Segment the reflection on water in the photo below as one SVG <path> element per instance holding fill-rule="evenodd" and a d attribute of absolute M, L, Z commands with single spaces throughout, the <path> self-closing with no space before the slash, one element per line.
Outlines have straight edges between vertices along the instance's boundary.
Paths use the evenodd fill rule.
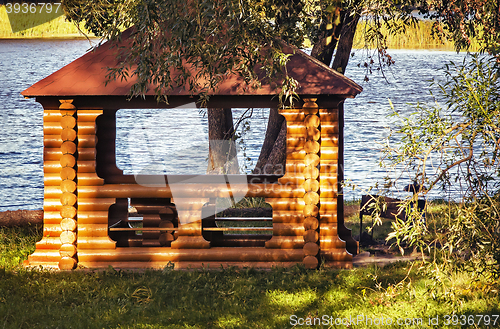
<path fill-rule="evenodd" d="M 89 48 L 89 42 L 82 40 L 0 40 L 0 210 L 31 209 L 41 209 L 43 200 L 42 135 L 42 107 L 32 99 L 26 100 L 18 93 L 80 56 Z M 400 113 L 407 113 L 413 109 L 408 103 L 421 103 L 432 102 L 427 80 L 440 77 L 439 69 L 450 60 L 460 61 L 464 55 L 448 52 L 396 50 L 390 52 L 397 63 L 389 71 L 385 71 L 387 82 L 380 72 L 376 72 L 364 83 L 365 69 L 356 65 L 363 60 L 361 51 L 352 57 L 346 74 L 365 89 L 358 97 L 345 101 L 345 177 L 364 188 L 383 178 L 387 173 L 378 167 L 380 143 L 387 134 L 387 129 L 393 122 L 386 116 L 389 112 L 389 98 Z M 118 115 L 118 166 L 131 174 L 134 170 L 133 166 L 140 167 L 140 161 L 158 161 L 162 163 L 161 171 L 181 173 L 204 173 L 206 169 L 208 149 L 206 116 L 196 110 L 146 110 L 139 113 L 129 110 L 119 110 Z M 243 164 L 243 150 L 250 159 L 247 164 L 256 163 L 266 128 L 268 110 L 256 110 L 250 122 L 251 128 L 245 138 L 245 149 L 239 149 L 240 165 Z M 346 195 L 347 200 L 359 196 L 360 192 L 347 190 Z M 158 154 L 157 159 L 148 159 L 143 155 L 148 154 Z M 234 119 L 238 117 L 242 110 L 235 110 Z M 148 143 L 147 140 L 158 140 L 162 143 Z"/>

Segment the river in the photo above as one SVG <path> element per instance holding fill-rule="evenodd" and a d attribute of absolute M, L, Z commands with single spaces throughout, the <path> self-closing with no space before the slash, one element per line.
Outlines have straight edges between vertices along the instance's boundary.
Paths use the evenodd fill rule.
<path fill-rule="evenodd" d="M 21 91 L 84 54 L 90 47 L 88 40 L 0 40 L 0 211 L 22 209 L 41 209 L 43 202 L 43 153 L 42 132 L 43 108 L 33 99 L 25 99 L 20 95 Z M 365 51 L 355 51 L 345 74 L 365 89 L 356 99 L 347 99 L 345 106 L 345 178 L 360 187 L 356 190 L 346 189 L 345 199 L 357 198 L 377 181 L 382 182 L 387 172 L 379 167 L 380 146 L 394 122 L 386 116 L 390 113 L 389 98 L 400 113 L 407 113 L 415 109 L 410 104 L 435 102 L 429 93 L 429 79 L 442 79 L 441 68 L 450 61 L 461 62 L 465 55 L 452 52 L 434 51 L 394 50 L 388 51 L 396 63 L 384 70 L 384 74 L 377 70 L 368 75 L 368 81 L 364 81 L 367 69 L 363 66 L 366 56 Z M 205 114 L 194 108 L 168 111 L 154 110 L 139 111 L 125 110 L 118 111 L 117 152 L 117 165 L 127 173 L 132 173 L 151 163 L 157 163 L 158 171 L 171 174 L 204 173 L 206 169 L 208 149 L 207 136 L 207 122 Z M 249 122 L 250 130 L 245 133 L 239 151 L 239 165 L 249 168 L 257 161 L 266 127 L 268 109 L 256 109 Z M 149 142 L 151 136 L 159 137 L 163 142 L 156 146 Z M 244 109 L 237 109 L 233 113 L 235 121 Z M 180 149 L 179 140 L 188 145 Z M 149 156 L 156 153 L 154 159 Z M 244 155 L 251 160 L 244 160 Z"/>

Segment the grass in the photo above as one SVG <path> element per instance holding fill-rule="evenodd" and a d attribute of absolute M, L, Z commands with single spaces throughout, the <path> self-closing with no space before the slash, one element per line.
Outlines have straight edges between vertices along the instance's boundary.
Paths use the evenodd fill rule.
<path fill-rule="evenodd" d="M 22 261 L 26 259 L 28 255 L 34 252 L 35 248 L 35 243 L 42 238 L 42 228 L 35 226 L 29 226 L 25 227 L 14 227 L 12 228 L 0 227 L 0 268 L 9 269 L 17 268 Z"/>
<path fill-rule="evenodd" d="M 451 51 L 455 50 L 454 43 L 448 40 L 442 40 L 432 34 L 432 30 L 433 22 L 429 20 L 421 20 L 414 26 L 407 27 L 405 31 L 396 35 L 391 35 L 385 27 L 382 27 L 381 31 L 383 35 L 387 36 L 386 44 L 389 49 L 430 49 Z M 353 48 L 362 48 L 366 47 L 371 48 L 377 48 L 375 42 L 365 42 L 365 36 L 369 35 L 369 23 L 365 21 L 361 21 L 358 25 L 353 44 Z M 473 40 L 470 49 L 471 52 L 477 52 L 480 48 L 476 40 Z"/>
<path fill-rule="evenodd" d="M 364 317 L 365 321 L 352 324 L 357 328 L 376 328 L 368 321 L 392 320 L 393 324 L 384 328 L 400 328 L 396 321 L 401 318 L 409 324 L 406 328 L 428 327 L 429 318 L 438 318 L 440 327 L 454 327 L 444 325 L 444 316 L 449 315 L 500 314 L 498 286 L 475 280 L 467 273 L 458 273 L 442 278 L 442 285 L 419 269 L 419 263 L 395 263 L 382 268 L 374 266 L 349 270 L 325 269 L 310 272 L 299 265 L 289 269 L 277 268 L 267 271 L 233 268 L 211 271 L 175 271 L 168 266 L 162 270 L 141 272 L 108 270 L 102 271 L 79 270 L 70 272 L 58 272 L 35 269 L 24 269 L 21 263 L 34 248 L 34 242 L 40 238 L 41 228 L 0 228 L 0 328 L 290 328 L 301 319 L 312 321 L 316 318 L 338 319 Z M 316 327 L 333 328 L 338 326 L 325 325 Z M 423 325 L 419 325 L 415 319 L 422 319 Z"/>
<path fill-rule="evenodd" d="M 331 316 L 335 319 L 363 316 L 371 318 L 412 319 L 422 319 L 426 324 L 429 317 L 442 317 L 447 314 L 498 314 L 498 293 L 472 288 L 466 279 L 456 284 L 462 293 L 459 304 L 443 302 L 428 295 L 427 290 L 433 283 L 413 271 L 407 276 L 410 265 L 400 263 L 383 268 L 371 267 L 352 270 L 331 270 L 307 271 L 299 267 L 266 271 L 228 269 L 221 271 L 193 271 L 189 272 L 173 271 L 169 269 L 139 273 L 109 270 L 97 272 L 66 272 L 60 273 L 32 270 L 0 271 L 0 324 L 7 328 L 231 328 L 290 328 L 290 316 L 295 315 L 299 318 Z M 355 328 L 371 328 L 365 323 L 359 323 Z M 407 328 L 419 328 L 423 326 L 415 325 Z M 395 328 L 400 326 L 394 325 L 387 328 Z"/>
<path fill-rule="evenodd" d="M 382 218 L 382 225 L 377 225 L 373 226 L 372 220 L 371 216 L 364 215 L 363 218 L 363 232 L 367 232 L 368 234 L 372 234 L 371 232 L 373 228 L 373 239 L 377 241 L 384 241 L 388 234 L 392 230 L 391 225 L 392 221 L 390 219 Z M 359 216 L 359 211 L 354 214 L 350 216 L 345 218 L 345 223 L 346 227 L 350 229 L 353 236 L 358 236 L 359 234 L 360 223 Z M 359 206 L 360 200 L 350 201 L 348 205 L 355 205 Z"/>

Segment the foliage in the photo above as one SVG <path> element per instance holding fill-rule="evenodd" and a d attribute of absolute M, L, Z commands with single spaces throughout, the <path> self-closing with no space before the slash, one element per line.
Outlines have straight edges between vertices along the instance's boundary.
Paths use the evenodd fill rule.
<path fill-rule="evenodd" d="M 270 204 L 266 203 L 265 198 L 261 197 L 246 197 L 236 204 L 237 209 L 238 208 L 271 208 Z"/>
<path fill-rule="evenodd" d="M 130 51 L 121 53 L 121 65 L 110 70 L 109 79 L 127 79 L 134 75 L 137 79 L 131 91 L 131 96 L 141 96 L 153 85 L 158 100 L 167 101 L 166 95 L 173 87 L 185 84 L 189 86 L 190 92 L 201 96 L 202 102 L 207 100 L 209 95 L 228 74 L 237 74 L 252 88 L 258 87 L 263 78 L 275 84 L 282 103 L 292 102 L 298 83 L 289 77 L 285 67 L 289 56 L 282 52 L 282 41 L 297 47 L 302 47 L 306 38 L 314 43 L 332 43 L 342 37 L 339 33 L 343 20 L 354 15 L 366 15 L 386 24 L 392 33 L 396 33 L 415 20 L 410 14 L 415 5 L 423 5 L 422 10 L 427 10 L 424 2 L 413 0 L 409 1 L 337 0 L 257 0 L 112 0 L 87 1 L 79 0 L 67 0 L 63 2 L 69 20 L 82 25 L 97 36 L 114 41 L 119 40 L 121 31 L 133 27 L 130 38 Z M 374 32 L 377 39 L 381 35 Z"/>
<path fill-rule="evenodd" d="M 450 50 L 454 50 L 454 43 L 448 40 L 439 38 L 432 34 L 433 22 L 421 20 L 414 26 L 407 26 L 404 33 L 400 34 L 391 34 L 385 26 L 382 27 L 382 33 L 385 37 L 387 49 L 429 49 Z M 12 33 L 5 10 L 5 6 L 0 5 L 0 38 L 38 38 L 43 37 L 52 38 L 56 37 L 73 38 L 79 36 L 83 37 L 80 33 L 75 25 L 69 22 L 62 16 L 52 21 L 20 32 Z M 367 43 L 369 39 L 365 38 L 367 28 L 366 25 L 371 22 L 361 21 L 358 26 L 354 40 L 353 48 L 376 48 L 376 43 Z M 479 46 L 476 40 L 472 40 L 472 46 L 468 49 L 474 53 L 479 50 Z M 308 48 L 312 47 L 311 41 L 305 37 L 303 47 Z M 31 18 L 26 14 L 26 24 L 34 25 L 28 21 Z M 84 32 L 90 37 L 95 37 L 90 31 Z"/>
<path fill-rule="evenodd" d="M 329 0 L 188 0 L 101 0 L 97 1 L 65 0 L 63 3 L 68 19 L 85 28 L 104 40 L 118 41 L 122 31 L 132 27 L 130 38 L 130 51 L 120 53 L 120 64 L 109 71 L 109 79 L 127 79 L 133 76 L 137 79 L 131 90 L 131 96 L 142 96 L 152 87 L 158 100 L 168 102 L 167 95 L 175 86 L 188 85 L 191 93 L 201 96 L 199 100 L 202 104 L 209 99 L 209 95 L 228 74 L 237 74 L 252 88 L 257 88 L 264 80 L 271 81 L 280 97 L 281 105 L 293 103 L 298 83 L 287 75 L 286 64 L 289 56 L 283 53 L 281 40 L 300 48 L 307 39 L 313 43 L 313 55 L 329 66 L 336 44 L 344 46 L 336 52 L 336 69 L 344 73 L 352 46 L 348 39 L 354 36 L 346 33 L 351 23 L 356 25 L 360 16 L 364 16 L 369 24 L 365 24 L 362 35 L 366 46 L 375 46 L 378 50 L 377 58 L 380 66 L 392 65 L 392 58 L 386 53 L 387 37 L 404 33 L 408 27 L 415 27 L 418 20 L 413 13 L 415 9 L 420 13 L 435 20 L 435 33 L 441 37 L 453 40 L 457 49 L 469 48 L 471 39 L 476 38 L 481 44 L 481 48 L 496 54 L 498 29 L 498 4 L 488 1 L 473 2 L 469 0 L 445 1 L 435 0 L 431 1 Z M 376 62 L 368 60 L 367 64 L 370 68 Z"/>
<path fill-rule="evenodd" d="M 152 84 L 158 99 L 165 101 L 169 90 L 179 85 L 188 85 L 190 92 L 203 96 L 204 101 L 208 99 L 208 93 L 216 89 L 218 84 L 227 74 L 238 74 L 253 88 L 259 85 L 258 74 L 263 74 L 266 78 L 276 80 L 285 79 L 284 68 L 288 57 L 281 51 L 282 45 L 276 38 L 278 33 L 288 42 L 295 44 L 303 42 L 304 33 L 299 27 L 292 33 L 284 33 L 283 25 L 287 26 L 291 21 L 287 20 L 282 24 L 274 19 L 270 20 L 266 15 L 286 15 L 276 10 L 259 10 L 260 1 L 222 1 L 218 0 L 196 1 L 175 0 L 163 1 L 148 0 L 144 1 L 127 0 L 123 1 L 87 1 L 71 0 L 64 3 L 69 18 L 77 23 L 85 22 L 85 26 L 96 35 L 107 39 L 118 40 L 122 30 L 132 27 L 130 51 L 123 53 L 120 66 L 111 69 L 109 79 L 125 79 L 134 74 L 138 81 L 130 91 L 133 96 L 143 95 Z M 280 10 L 295 10 L 297 19 L 301 17 L 301 6 L 290 6 L 281 4 Z M 258 62 L 262 69 L 262 73 L 254 70 Z"/>
<path fill-rule="evenodd" d="M 408 27 L 413 27 L 417 24 L 418 20 L 412 13 L 416 7 L 420 13 L 426 13 L 428 9 L 425 3 L 421 3 L 417 1 L 400 1 L 396 4 L 389 2 L 383 2 L 371 1 L 362 4 L 369 7 L 363 7 L 363 13 L 365 17 L 364 40 L 366 43 L 375 45 L 375 49 L 386 49 L 387 36 L 392 35 L 396 35 L 404 33 Z"/>
<path fill-rule="evenodd" d="M 403 119 L 396 111 L 393 115 L 402 119 L 400 127 L 393 134 L 401 138 L 388 140 L 385 150 L 385 165 L 402 168 L 420 186 L 412 198 L 407 199 L 404 206 L 411 211 L 408 221 L 395 221 L 394 226 L 395 232 L 390 236 L 396 239 L 399 244 L 406 243 L 431 252 L 436 246 L 441 248 L 439 257 L 444 257 L 449 264 L 487 275 L 500 276 L 500 168 L 499 164 L 500 148 L 500 66 L 494 57 L 474 55 L 460 65 L 450 64 L 445 67 L 446 81 L 437 84 L 441 91 L 441 96 L 434 107 L 418 106 L 418 111 Z M 421 214 L 414 209 L 410 209 L 410 202 L 419 197 L 425 197 L 430 191 L 439 189 L 459 193 L 462 197 L 454 210 L 446 215 L 446 224 L 432 233 L 434 240 L 429 240 L 430 233 Z M 391 183 L 396 184 L 398 179 L 396 176 Z"/>
<path fill-rule="evenodd" d="M 354 17 L 364 16 L 371 24 L 365 24 L 363 36 L 366 45 L 374 45 L 379 51 L 378 57 L 382 65 L 392 63 L 386 52 L 388 36 L 404 33 L 408 27 L 414 27 L 418 20 L 413 13 L 416 9 L 420 14 L 435 20 L 435 33 L 443 38 L 452 39 L 458 49 L 469 49 L 472 39 L 477 39 L 482 49 L 492 54 L 498 53 L 499 11 L 498 2 L 490 0 L 477 1 L 465 0 L 444 1 L 440 0 L 423 1 L 413 0 L 382 1 L 378 0 L 191 0 L 101 0 L 96 1 L 66 0 L 62 2 L 69 19 L 79 25 L 84 24 L 85 28 L 103 39 L 118 40 L 122 31 L 132 27 L 130 51 L 121 54 L 121 65 L 110 70 L 109 79 L 126 79 L 134 76 L 138 79 L 131 91 L 131 96 L 141 96 L 153 85 L 158 100 L 167 101 L 166 96 L 169 90 L 179 85 L 187 84 L 193 94 L 200 94 L 202 102 L 208 100 L 208 96 L 228 74 L 238 74 L 251 88 L 258 87 L 262 77 L 275 83 L 281 97 L 281 103 L 293 101 L 297 84 L 286 72 L 287 55 L 283 53 L 281 40 L 300 48 L 307 38 L 315 46 L 312 53 L 328 65 L 331 59 L 324 52 L 332 54 L 336 44 L 353 37 L 344 31 L 350 23 L 358 24 Z M 346 41 L 347 46 L 337 53 L 337 57 L 343 57 L 345 52 L 350 52 L 352 46 Z M 342 65 L 347 65 L 347 61 L 342 61 Z"/>
<path fill-rule="evenodd" d="M 473 39 L 477 39 L 483 51 L 496 56 L 500 54 L 500 3 L 495 0 L 430 0 L 429 2 L 434 11 L 429 13 L 429 17 L 436 20 L 435 25 L 435 33 L 439 36 L 453 40 L 457 50 L 468 50 L 471 45 Z"/>

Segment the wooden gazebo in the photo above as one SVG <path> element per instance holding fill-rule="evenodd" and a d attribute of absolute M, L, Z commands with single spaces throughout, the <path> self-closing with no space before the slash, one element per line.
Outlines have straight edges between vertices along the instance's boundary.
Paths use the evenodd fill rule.
<path fill-rule="evenodd" d="M 169 104 L 155 102 L 153 90 L 143 98 L 127 99 L 134 80 L 106 82 L 107 68 L 117 65 L 116 49 L 107 42 L 21 92 L 24 97 L 34 97 L 44 107 L 44 220 L 43 239 L 36 244 L 36 251 L 28 258 L 27 265 L 72 269 L 78 267 L 157 268 L 172 264 L 177 268 L 217 267 L 230 265 L 264 267 L 303 263 L 309 268 L 316 268 L 321 261 L 330 266 L 350 267 L 357 245 L 343 221 L 343 202 L 340 183 L 343 179 L 343 101 L 361 92 L 362 88 L 347 78 L 297 49 L 285 46 L 284 50 L 292 55 L 287 65 L 288 73 L 300 83 L 298 90 L 300 100 L 294 108 L 280 110 L 287 123 L 286 173 L 283 177 L 269 175 L 247 176 L 248 184 L 224 184 L 217 175 L 167 176 L 163 186 L 149 186 L 137 183 L 137 177 L 126 175 L 116 166 L 115 150 L 116 128 L 115 116 L 118 109 L 172 108 L 197 101 L 184 86 L 177 86 L 168 96 Z M 272 235 L 225 235 L 224 229 L 216 225 L 215 208 L 209 200 L 239 191 L 249 196 L 263 196 L 272 207 Z M 238 76 L 228 76 L 210 98 L 207 108 L 278 108 L 278 89 L 264 81 L 259 89 L 246 88 L 245 84 Z M 143 220 L 140 226 L 132 226 L 129 205 L 134 205 Z"/>

